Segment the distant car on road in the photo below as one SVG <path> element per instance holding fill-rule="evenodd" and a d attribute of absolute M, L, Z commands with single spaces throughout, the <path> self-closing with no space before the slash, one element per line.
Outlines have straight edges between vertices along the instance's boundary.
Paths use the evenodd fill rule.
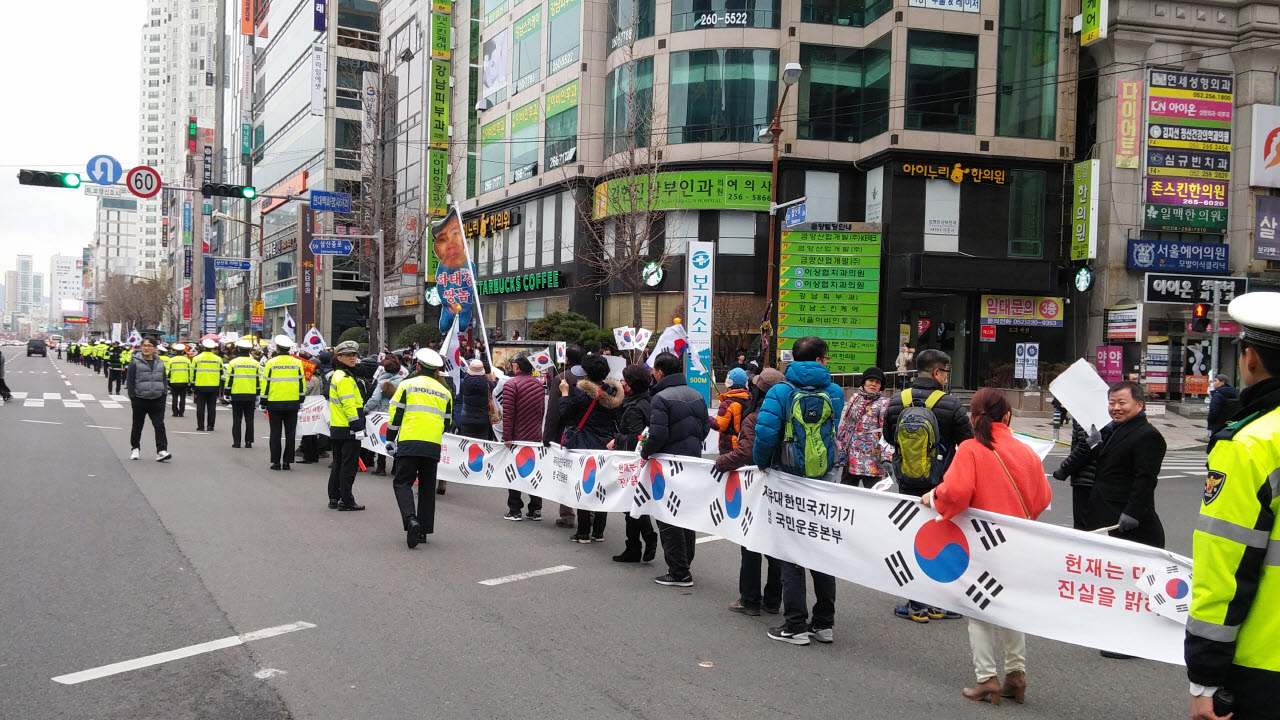
<path fill-rule="evenodd" d="M 46 341 L 42 339 L 35 338 L 28 340 L 26 354 L 29 357 L 36 353 L 40 354 L 43 357 L 47 357 L 48 349 Z"/>

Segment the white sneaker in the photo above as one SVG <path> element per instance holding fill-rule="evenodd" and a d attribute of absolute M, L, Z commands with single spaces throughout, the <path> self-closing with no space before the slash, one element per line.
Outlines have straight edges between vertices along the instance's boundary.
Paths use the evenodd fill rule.
<path fill-rule="evenodd" d="M 140 452 L 138 448 L 134 448 L 131 452 L 130 459 L 133 460 L 139 460 L 140 456 Z"/>
<path fill-rule="evenodd" d="M 163 462 L 168 460 L 173 456 L 167 450 L 163 450 L 158 452 L 156 459 L 157 462 Z"/>

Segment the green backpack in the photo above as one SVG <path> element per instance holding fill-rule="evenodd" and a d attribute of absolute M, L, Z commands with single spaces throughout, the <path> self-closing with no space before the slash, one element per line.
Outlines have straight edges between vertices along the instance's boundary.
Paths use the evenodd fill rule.
<path fill-rule="evenodd" d="M 903 410 L 899 417 L 894 441 L 895 447 L 895 470 L 900 487 L 905 480 L 908 485 L 936 485 L 934 474 L 941 467 L 939 438 L 940 430 L 938 421 L 932 409 L 945 394 L 938 390 L 933 391 L 925 401 L 923 407 L 915 404 L 911 389 L 902 391 Z"/>
<path fill-rule="evenodd" d="M 824 389 L 793 386 L 790 408 L 783 419 L 784 427 L 780 467 L 786 472 L 803 477 L 820 478 L 830 470 L 834 463 L 834 440 L 836 420 L 830 398 Z"/>

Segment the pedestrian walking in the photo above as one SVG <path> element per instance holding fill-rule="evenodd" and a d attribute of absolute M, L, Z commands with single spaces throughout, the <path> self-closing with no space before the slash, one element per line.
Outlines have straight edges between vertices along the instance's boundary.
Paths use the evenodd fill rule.
<path fill-rule="evenodd" d="M 974 437 L 960 443 L 940 485 L 922 496 L 921 503 L 932 508 L 948 521 L 968 508 L 1034 520 L 1048 507 L 1052 499 L 1052 491 L 1045 477 L 1040 458 L 1029 446 L 1014 437 L 1010 431 L 1011 405 L 999 389 L 983 387 L 971 399 L 969 415 Z M 962 691 L 966 698 L 998 704 L 1003 696 L 1022 704 L 1026 690 L 1026 642 L 1024 633 L 996 626 L 976 618 L 970 618 L 968 628 L 976 681 L 975 686 Z M 998 680 L 997 653 L 1002 649 L 1005 676 L 1003 684 Z"/>
<path fill-rule="evenodd" d="M 1119 526 L 1110 536 L 1161 548 L 1165 545 L 1164 529 L 1155 507 L 1154 495 L 1167 444 L 1160 432 L 1146 418 L 1144 391 L 1140 385 L 1127 381 L 1112 385 L 1108 395 L 1109 412 L 1113 421 L 1100 431 L 1092 433 L 1089 441 L 1096 455 L 1096 471 L 1089 501 L 1090 529 Z"/>
<path fill-rule="evenodd" d="M 611 450 L 634 451 L 648 426 L 651 413 L 651 397 L 652 373 L 646 365 L 632 364 L 623 369 L 623 383 L 624 397 L 616 435 L 606 447 Z M 613 561 L 622 563 L 651 562 L 656 556 L 658 538 L 649 515 L 633 518 L 630 513 L 624 513 L 625 531 L 625 549 L 621 554 L 613 556 Z"/>
<path fill-rule="evenodd" d="M 245 448 L 251 448 L 254 437 L 254 416 L 257 411 L 258 395 L 261 382 L 261 366 L 251 357 L 252 343 L 244 337 L 234 343 L 237 356 L 224 366 L 224 382 L 230 394 L 233 418 L 232 423 L 232 448 L 240 448 L 242 439 Z"/>
<path fill-rule="evenodd" d="M 772 614 L 779 614 L 782 596 L 781 573 L 782 563 L 776 559 L 750 550 L 745 545 L 740 548 L 739 597 L 727 607 L 730 611 L 757 617 L 762 611 Z M 750 406 L 743 419 L 736 449 L 717 458 L 715 464 L 716 473 L 726 473 L 754 464 L 753 453 L 756 430 L 760 407 L 767 393 L 777 384 L 784 381 L 784 374 L 773 368 L 766 368 L 753 379 L 754 388 Z M 761 561 L 768 561 L 763 594 L 761 590 Z"/>
<path fill-rule="evenodd" d="M 894 472 L 900 493 L 920 497 L 941 481 L 959 443 L 974 436 L 968 416 L 959 400 L 944 391 L 952 369 L 950 356 L 941 350 L 925 349 L 915 359 L 917 374 L 910 388 L 894 395 L 885 414 L 883 435 L 894 447 Z M 919 623 L 926 623 L 931 619 L 959 619 L 958 613 L 909 600 L 894 609 L 895 616 Z"/>
<path fill-rule="evenodd" d="M 344 511 L 360 511 L 366 508 L 356 502 L 352 492 L 361 445 L 358 435 L 365 430 L 365 419 L 358 388 L 351 371 L 358 359 L 359 345 L 353 341 L 343 341 L 334 348 L 334 359 L 339 365 L 330 378 L 328 396 L 329 418 L 329 435 L 333 457 L 333 462 L 328 485 L 329 508 Z"/>
<path fill-rule="evenodd" d="M 412 549 L 434 532 L 435 488 L 443 433 L 451 424 L 452 393 L 435 377 L 445 361 L 437 352 L 425 348 L 414 354 L 418 372 L 401 381 L 390 404 L 391 416 L 388 422 L 387 452 L 395 457 L 393 489 L 406 534 L 407 546 Z M 416 482 L 418 489 L 416 508 L 413 487 Z"/>
<path fill-rule="evenodd" d="M 1241 326 L 1237 365 L 1245 388 L 1239 398 L 1241 409 L 1226 419 L 1232 423 L 1211 439 L 1205 487 L 1193 541 L 1194 584 L 1184 646 L 1193 720 L 1277 718 L 1276 688 L 1280 686 L 1280 621 L 1275 610 L 1280 606 L 1280 522 L 1280 496 L 1274 468 L 1280 467 L 1280 293 L 1256 292 L 1237 296 L 1228 306 L 1228 315 Z"/>
<path fill-rule="evenodd" d="M 1070 480 L 1072 495 L 1073 527 L 1078 530 L 1090 530 L 1089 501 L 1096 473 L 1097 459 L 1088 444 L 1088 433 L 1077 420 L 1072 419 L 1072 436 L 1069 454 L 1052 474 L 1056 480 Z"/>
<path fill-rule="evenodd" d="M 192 358 L 193 376 L 193 387 L 196 410 L 197 431 L 214 432 L 216 408 L 222 385 L 223 362 L 220 356 L 214 352 L 218 347 L 217 342 L 211 339 L 200 341 L 203 351 Z"/>
<path fill-rule="evenodd" d="M 725 381 L 726 392 L 719 394 L 720 403 L 715 420 L 716 428 L 719 434 L 718 438 L 719 454 L 725 454 L 737 448 L 743 415 L 747 412 L 746 405 L 749 399 L 746 370 L 739 368 L 734 368 L 727 373 Z"/>
<path fill-rule="evenodd" d="M 165 396 L 167 389 L 163 363 L 156 354 L 156 340 L 149 335 L 142 339 L 139 355 L 131 359 L 126 371 L 125 383 L 132 410 L 132 424 L 130 437 L 131 449 L 131 460 L 139 460 L 141 435 L 145 421 L 149 417 L 154 430 L 157 453 L 156 460 L 162 462 L 169 460 L 172 456 L 167 449 L 167 438 L 164 421 L 166 405 Z"/>
<path fill-rule="evenodd" d="M 543 445 L 548 448 L 551 443 L 561 443 L 563 434 L 559 403 L 560 392 L 559 388 L 561 375 L 554 366 L 547 371 L 543 382 L 545 387 L 546 399 L 546 409 L 543 430 Z M 567 504 L 559 504 L 558 509 L 559 516 L 555 523 L 556 527 L 571 529 L 576 528 L 576 510 Z M 577 344 L 568 344 L 566 348 L 566 362 L 564 366 L 566 372 L 581 360 L 582 351 Z"/>
<path fill-rule="evenodd" d="M 572 386 L 563 378 L 559 385 L 560 393 L 559 406 L 564 429 L 561 445 L 573 450 L 604 450 L 617 433 L 617 422 L 625 393 L 620 383 L 607 377 L 609 373 L 608 362 L 603 355 L 591 354 L 582 358 L 581 369 L 586 375 Z M 577 531 L 568 539 L 580 543 L 603 542 L 607 513 L 577 509 Z"/>
<path fill-rule="evenodd" d="M 186 400 L 192 379 L 192 363 L 190 358 L 187 354 L 187 346 L 182 343 L 176 343 L 172 348 L 174 352 L 166 364 L 166 371 L 169 390 L 172 396 L 171 403 L 171 410 L 173 417 L 182 417 L 185 412 Z"/>
<path fill-rule="evenodd" d="M 895 388 L 900 389 L 906 389 L 910 384 L 911 380 L 910 375 L 910 371 L 915 361 L 915 350 L 909 346 L 908 342 L 902 342 L 899 353 L 895 359 L 895 369 L 896 373 L 895 380 Z"/>
<path fill-rule="evenodd" d="M 877 367 L 870 367 L 862 374 L 862 385 L 846 404 L 842 413 L 836 438 L 838 462 L 843 468 L 840 480 L 842 484 L 870 488 L 885 476 L 884 467 L 892 460 L 892 447 L 883 441 L 883 430 L 884 418 L 890 401 L 880 393 L 886 379 L 884 373 Z"/>
<path fill-rule="evenodd" d="M 1240 406 L 1239 394 L 1235 388 L 1229 384 L 1229 378 L 1223 374 L 1217 374 L 1213 381 L 1213 389 L 1210 394 L 1209 414 L 1207 420 L 1208 434 L 1211 436 L 1226 426 L 1228 420 Z"/>
<path fill-rule="evenodd" d="M 642 458 L 648 459 L 657 454 L 667 454 L 701 458 L 704 442 L 710 431 L 710 420 L 707 403 L 699 392 L 688 386 L 679 356 L 663 351 L 654 360 L 654 378 L 656 382 L 651 391 L 652 395 L 648 437 L 640 448 Z M 696 546 L 696 534 L 690 530 L 658 521 L 658 530 L 668 572 L 654 579 L 657 584 L 668 586 L 691 587 L 693 583 L 691 568 Z"/>
<path fill-rule="evenodd" d="M 792 349 L 794 359 L 785 370 L 785 381 L 772 387 L 761 404 L 755 428 L 752 457 L 760 468 L 775 468 L 789 474 L 838 483 L 836 436 L 838 419 L 842 416 L 844 401 L 842 390 L 833 383 L 826 365 L 830 360 L 827 343 L 819 337 L 808 336 L 796 340 Z M 781 578 L 784 624 L 767 630 L 768 638 L 792 644 L 808 645 L 811 639 L 824 643 L 832 643 L 835 617 L 835 579 L 831 575 L 811 570 L 815 599 L 811 617 L 807 603 L 806 568 L 784 560 L 781 565 Z"/>
<path fill-rule="evenodd" d="M 390 402 L 398 386 L 407 374 L 403 371 L 399 360 L 389 354 L 379 365 L 379 373 L 374 376 L 374 388 L 373 393 L 365 404 L 366 415 L 375 412 L 390 413 Z M 375 467 L 371 474 L 381 476 L 386 476 L 387 455 L 375 453 Z"/>
<path fill-rule="evenodd" d="M 502 386 L 502 439 L 510 447 L 513 442 L 541 443 L 545 407 L 544 390 L 541 383 L 533 376 L 533 365 L 525 354 L 519 354 L 511 363 L 511 375 Z M 509 489 L 505 519 L 513 521 L 529 520 L 540 521 L 543 502 L 540 496 L 530 495 L 526 514 L 522 516 L 524 504 L 519 490 Z"/>
<path fill-rule="evenodd" d="M 460 394 L 464 399 L 464 410 L 460 420 L 461 432 L 464 436 L 481 440 L 493 440 L 493 434 L 489 419 L 492 398 L 491 394 L 496 382 L 492 374 L 487 372 L 484 361 L 475 358 L 467 364 L 466 372 L 461 381 Z"/>
<path fill-rule="evenodd" d="M 285 335 L 277 335 L 273 340 L 276 353 L 266 364 L 262 371 L 259 391 L 262 408 L 266 410 L 269 424 L 270 467 L 274 470 L 289 470 L 295 455 L 295 433 L 302 399 L 307 390 L 303 366 L 300 360 L 287 353 L 294 343 Z"/>
<path fill-rule="evenodd" d="M 3 401 L 8 402 L 12 400 L 12 395 L 5 379 L 5 358 L 2 350 L 0 353 L 0 397 Z"/>

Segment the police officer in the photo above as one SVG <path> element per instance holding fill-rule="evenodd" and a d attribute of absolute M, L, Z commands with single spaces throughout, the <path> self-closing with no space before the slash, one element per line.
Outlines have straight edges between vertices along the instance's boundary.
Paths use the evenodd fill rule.
<path fill-rule="evenodd" d="M 274 338 L 276 356 L 267 361 L 262 373 L 260 394 L 263 408 L 267 410 L 270 427 L 270 452 L 271 470 L 289 470 L 294 459 L 295 445 L 295 434 L 299 410 L 306 386 L 304 369 L 300 361 L 287 353 L 294 344 L 286 335 L 279 335 Z M 286 441 L 282 448 L 281 441 L 282 431 Z"/>
<path fill-rule="evenodd" d="M 331 375 L 328 397 L 330 438 L 333 463 L 328 484 L 329 508 L 344 511 L 363 511 L 366 507 L 356 503 L 352 492 L 361 446 L 357 433 L 361 433 L 365 428 L 363 401 L 355 379 L 349 372 L 358 360 L 359 346 L 355 341 L 343 341 L 334 348 L 335 361 L 339 366 Z"/>
<path fill-rule="evenodd" d="M 182 417 L 185 412 L 186 399 L 192 378 L 192 363 L 187 354 L 187 346 L 182 343 L 177 343 L 172 347 L 173 353 L 166 363 L 167 378 L 172 396 L 171 407 L 173 417 Z"/>
<path fill-rule="evenodd" d="M 408 548 L 414 548 L 434 531 L 435 489 L 443 433 L 450 426 L 452 415 L 452 397 L 448 389 L 436 379 L 436 373 L 444 363 L 440 355 L 433 350 L 423 348 L 414 355 L 419 371 L 401 382 L 390 404 L 391 416 L 388 425 L 387 452 L 395 458 L 393 488 L 403 520 Z M 418 505 L 415 513 L 413 486 L 418 481 Z"/>
<path fill-rule="evenodd" d="M 254 419 L 261 376 L 261 367 L 249 356 L 253 345 L 246 339 L 236 340 L 235 349 L 237 355 L 224 366 L 224 382 L 230 394 L 233 417 L 232 426 L 232 448 L 240 448 L 242 436 L 241 432 L 242 420 L 244 427 L 244 448 L 251 448 L 254 435 Z"/>
<path fill-rule="evenodd" d="M 214 352 L 218 347 L 218 343 L 210 338 L 200 342 L 203 351 L 192 359 L 193 373 L 193 388 L 197 414 L 197 431 L 213 431 L 214 427 L 217 402 L 221 390 L 223 363 L 219 355 Z"/>
<path fill-rule="evenodd" d="M 1215 720 L 1233 712 L 1237 720 L 1280 717 L 1274 696 L 1280 685 L 1280 546 L 1280 471 L 1280 327 L 1280 293 L 1256 292 L 1234 298 L 1227 310 L 1240 327 L 1238 367 L 1245 388 L 1240 397 L 1241 408 L 1223 429 L 1212 435 L 1203 502 L 1193 541 L 1195 577 L 1190 614 L 1186 624 L 1185 657 L 1191 688 L 1191 717 L 1195 720 Z"/>
<path fill-rule="evenodd" d="M 121 343 L 113 342 L 106 355 L 108 385 L 107 390 L 108 395 L 119 395 L 124 379 L 124 370 L 126 363 L 124 356 L 125 349 Z"/>

